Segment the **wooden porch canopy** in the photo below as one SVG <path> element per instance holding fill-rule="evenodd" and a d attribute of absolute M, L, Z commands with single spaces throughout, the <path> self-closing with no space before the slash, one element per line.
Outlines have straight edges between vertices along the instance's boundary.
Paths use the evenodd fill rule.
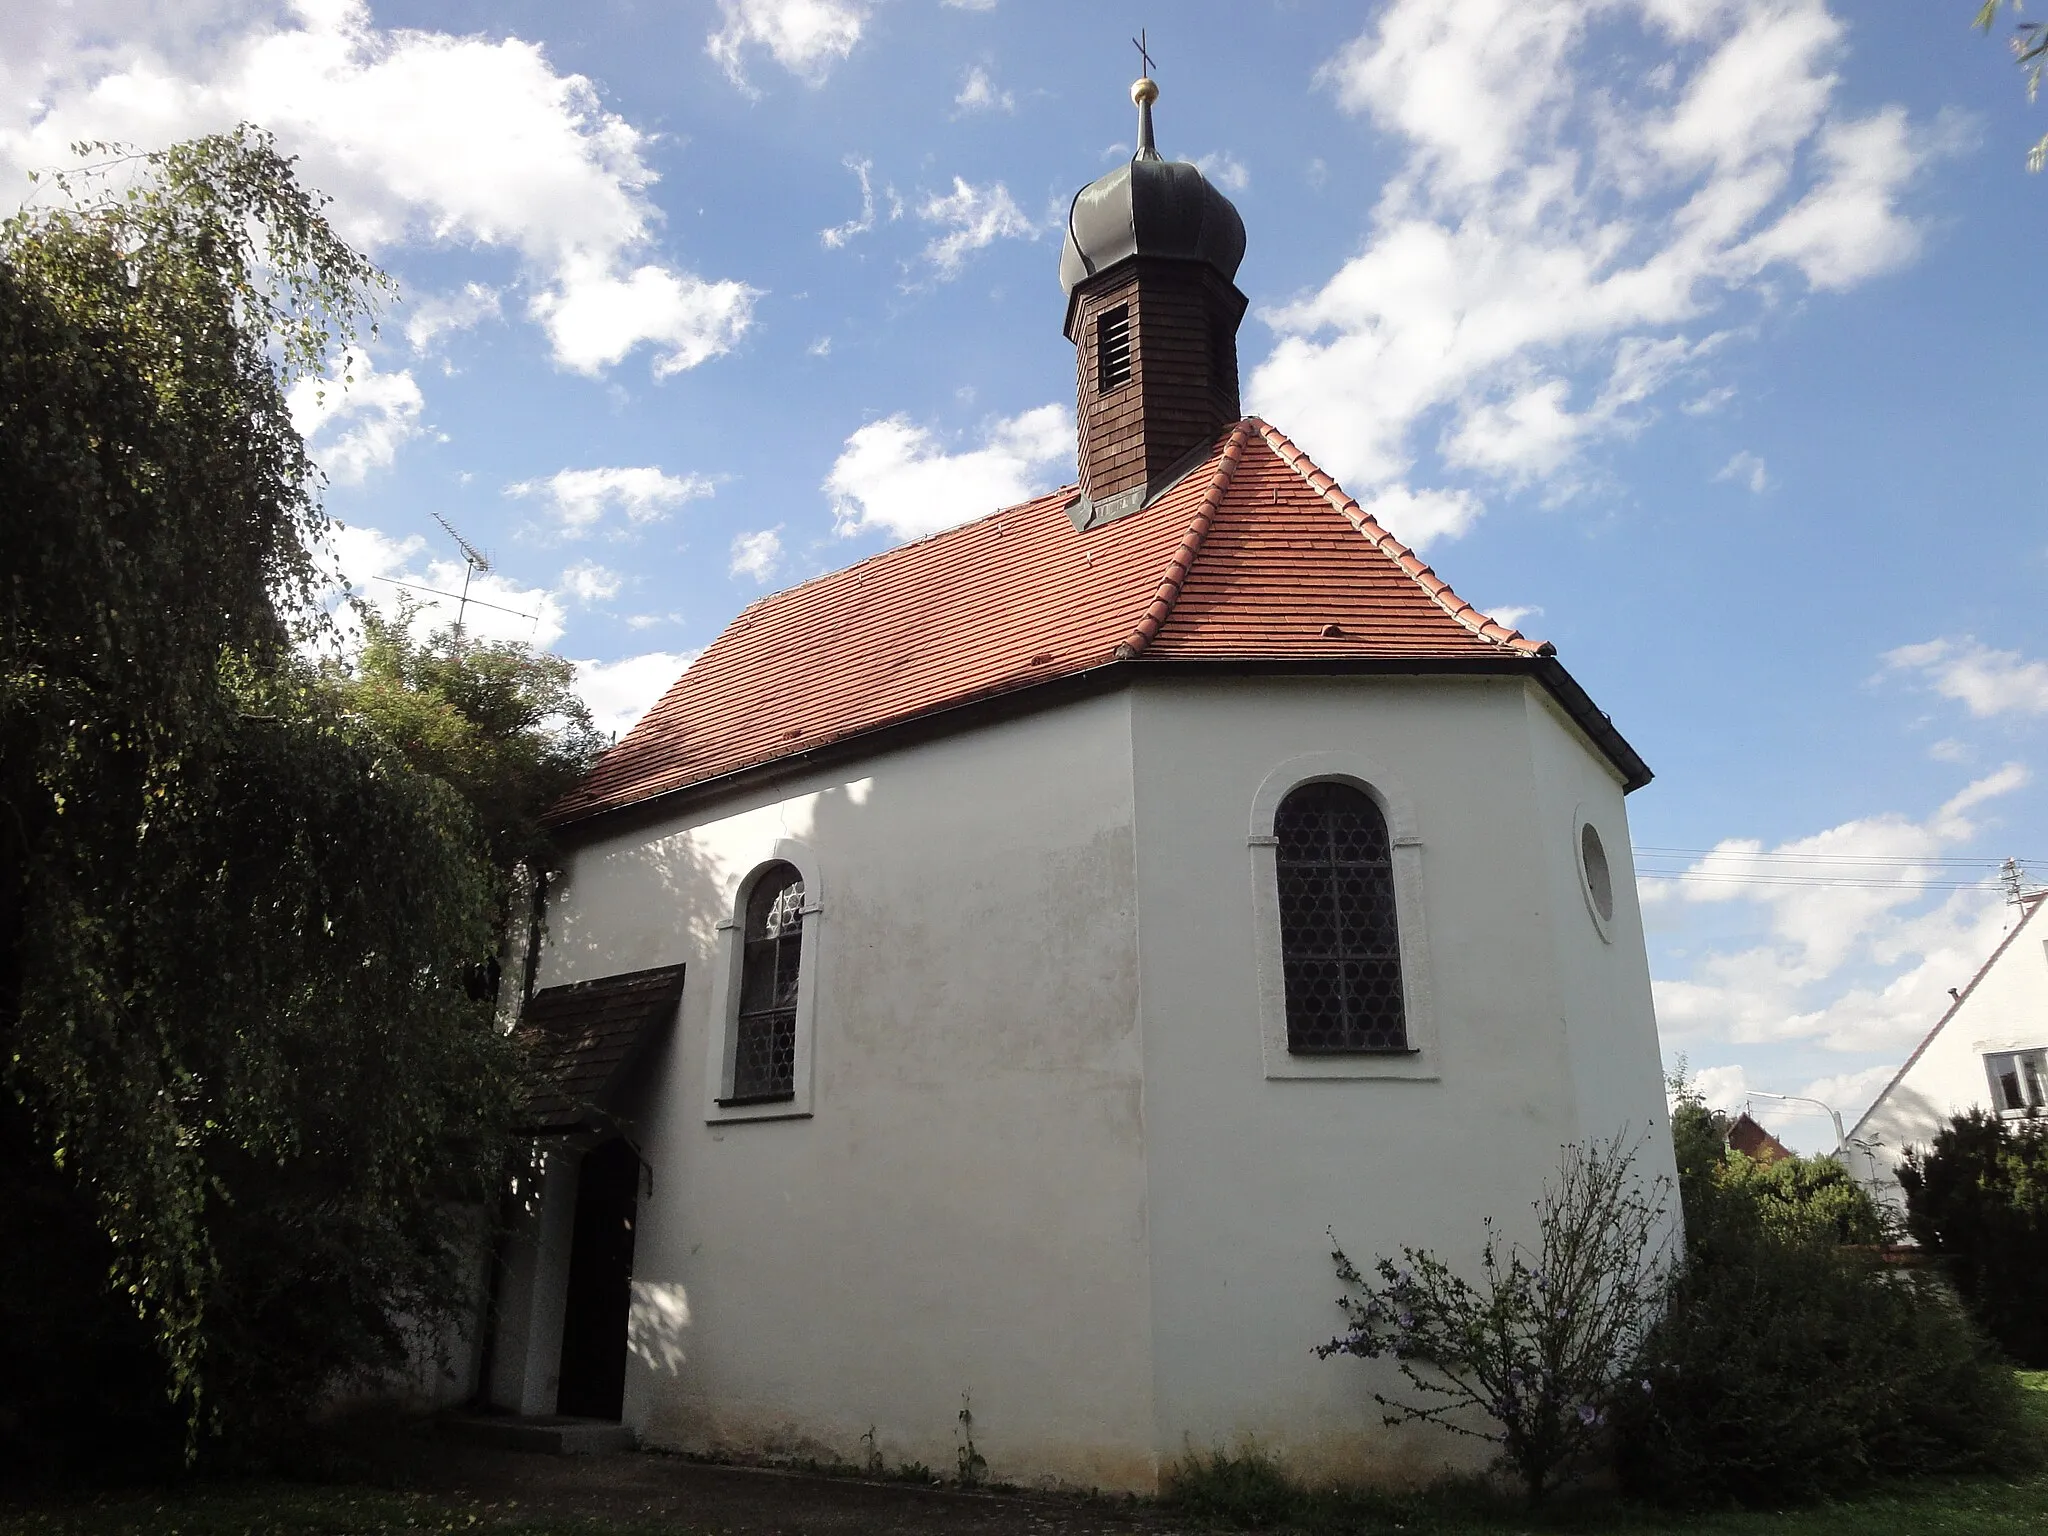
<path fill-rule="evenodd" d="M 526 1005 L 514 1034 L 527 1053 L 532 1077 L 520 1129 L 530 1135 L 564 1134 L 588 1125 L 610 1111 L 634 1061 L 672 1022 L 682 994 L 685 966 L 677 964 L 548 988 L 535 994 Z"/>

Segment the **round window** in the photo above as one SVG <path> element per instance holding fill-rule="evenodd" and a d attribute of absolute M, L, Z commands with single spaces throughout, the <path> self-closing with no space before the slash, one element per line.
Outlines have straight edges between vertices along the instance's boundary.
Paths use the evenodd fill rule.
<path fill-rule="evenodd" d="M 1602 841 L 1595 827 L 1590 823 L 1584 823 L 1581 830 L 1581 854 L 1587 891 L 1594 909 L 1602 923 L 1610 922 L 1614 915 L 1614 898 L 1612 876 Z"/>

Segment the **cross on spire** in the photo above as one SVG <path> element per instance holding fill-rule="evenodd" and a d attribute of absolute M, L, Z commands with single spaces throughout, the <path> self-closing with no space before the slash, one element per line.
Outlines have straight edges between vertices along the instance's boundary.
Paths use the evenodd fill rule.
<path fill-rule="evenodd" d="M 1131 39 L 1133 46 L 1139 51 L 1141 59 L 1141 73 L 1149 77 L 1152 72 L 1154 61 L 1150 55 L 1147 47 L 1145 29 L 1141 28 L 1141 32 L 1137 38 Z"/>

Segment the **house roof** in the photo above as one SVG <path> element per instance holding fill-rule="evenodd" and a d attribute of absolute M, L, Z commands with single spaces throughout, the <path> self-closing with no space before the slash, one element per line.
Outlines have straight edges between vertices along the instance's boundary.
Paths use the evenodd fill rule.
<path fill-rule="evenodd" d="M 1729 1148 L 1759 1162 L 1770 1163 L 1793 1155 L 1785 1145 L 1745 1111 L 1731 1125 L 1726 1139 Z"/>
<path fill-rule="evenodd" d="M 516 1035 L 526 1051 L 532 1074 L 522 1128 L 532 1132 L 557 1132 L 575 1129 L 609 1107 L 608 1101 L 630 1058 L 674 1015 L 682 993 L 685 966 L 678 964 L 544 989 L 525 1002 Z"/>
<path fill-rule="evenodd" d="M 1846 1139 L 1854 1140 L 1861 1135 L 1864 1126 L 1886 1101 L 1974 992 L 1979 984 L 1998 962 L 2039 911 L 2048 906 L 2048 892 L 2026 892 L 2020 898 L 2021 916 L 1961 990 L 1951 990 L 1951 1003 L 1859 1118 Z"/>
<path fill-rule="evenodd" d="M 1070 521 L 1071 486 L 764 598 L 743 611 L 552 814 L 561 823 L 632 805 L 975 702 L 1131 663 L 1269 663 L 1342 670 L 1528 670 L 1546 684 L 1635 789 L 1650 771 L 1555 661 L 1553 648 L 1479 612 L 1267 422 L 1247 417 L 1227 429 L 1199 463 L 1143 509 L 1083 532 Z"/>

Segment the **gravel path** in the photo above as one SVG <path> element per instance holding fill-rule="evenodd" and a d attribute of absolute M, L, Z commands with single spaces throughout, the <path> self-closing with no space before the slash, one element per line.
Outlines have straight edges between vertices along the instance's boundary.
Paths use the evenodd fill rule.
<path fill-rule="evenodd" d="M 749 1536 L 808 1536 L 812 1533 L 971 1533 L 975 1536 L 1177 1536 L 1191 1529 L 1148 1505 L 1050 1495 L 992 1494 L 704 1464 L 660 1453 L 636 1452 L 593 1457 L 542 1455 L 435 1441 L 417 1441 L 391 1470 L 401 1486 L 552 1516 L 580 1516 L 657 1529 L 672 1524 L 681 1530 Z"/>

